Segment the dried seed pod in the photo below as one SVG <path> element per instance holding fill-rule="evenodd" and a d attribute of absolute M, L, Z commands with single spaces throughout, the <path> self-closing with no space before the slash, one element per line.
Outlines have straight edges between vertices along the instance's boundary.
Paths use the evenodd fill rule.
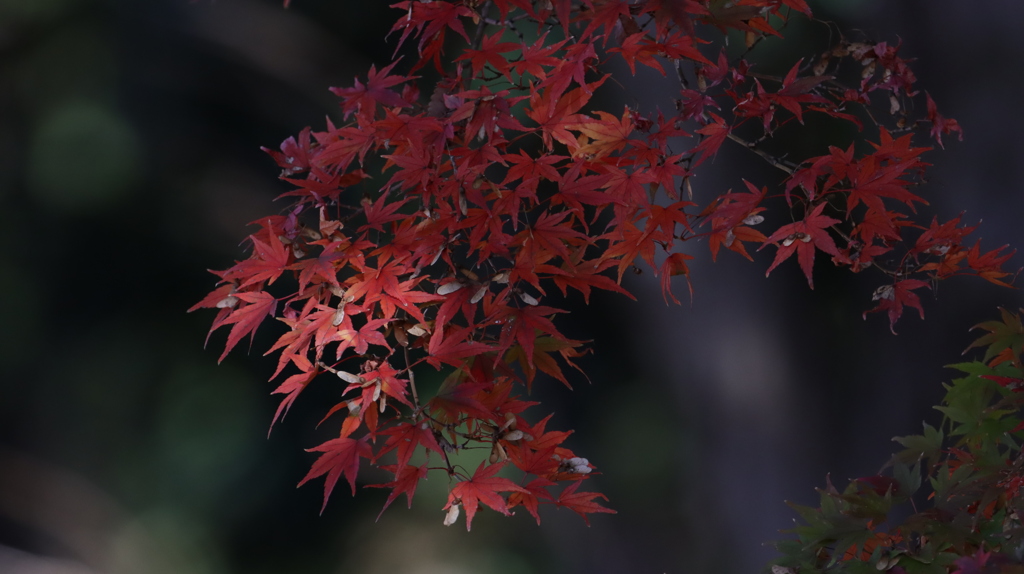
<path fill-rule="evenodd" d="M 437 288 L 436 294 L 441 295 L 446 295 L 457 291 L 463 287 L 463 284 L 457 281 L 453 281 L 442 285 Z"/>
<path fill-rule="evenodd" d="M 482 300 L 488 290 L 488 285 L 484 284 L 486 285 L 481 285 L 477 291 L 470 300 L 470 304 L 475 304 Z"/>
<path fill-rule="evenodd" d="M 343 300 L 339 305 L 335 313 L 331 324 L 336 327 L 340 325 L 344 320 L 345 316 L 345 303 Z"/>
<path fill-rule="evenodd" d="M 890 300 L 894 299 L 894 287 L 891 285 L 883 285 L 876 289 L 872 296 L 872 300 L 879 300 L 881 299 Z"/>
<path fill-rule="evenodd" d="M 220 309 L 229 308 L 234 308 L 239 303 L 239 298 L 232 295 L 229 295 L 215 304 L 216 308 Z"/>
<path fill-rule="evenodd" d="M 450 526 L 456 522 L 459 516 L 459 506 L 457 503 L 451 505 L 448 509 L 445 517 L 443 523 L 446 526 Z"/>
<path fill-rule="evenodd" d="M 336 371 L 336 375 L 343 380 L 349 383 L 354 384 L 364 384 L 365 380 L 360 376 L 347 372 L 339 370 L 340 371 Z"/>
<path fill-rule="evenodd" d="M 409 342 L 404 325 L 399 324 L 394 326 L 394 335 L 396 340 L 401 346 L 406 347 L 409 345 Z"/>

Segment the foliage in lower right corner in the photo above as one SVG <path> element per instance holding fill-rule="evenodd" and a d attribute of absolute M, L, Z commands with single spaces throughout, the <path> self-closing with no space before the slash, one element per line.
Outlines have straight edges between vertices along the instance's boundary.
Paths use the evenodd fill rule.
<path fill-rule="evenodd" d="M 854 479 L 841 491 L 827 479 L 817 508 L 791 504 L 800 516 L 797 527 L 790 531 L 796 537 L 775 544 L 782 555 L 770 566 L 773 574 L 837 573 L 950 574 L 1024 573 L 1024 456 L 1021 451 L 1024 440 L 1024 327 L 1019 314 L 1003 310 L 1001 320 L 982 323 L 974 327 L 988 332 L 967 348 L 984 347 L 983 359 L 949 365 L 961 375 L 945 385 L 948 393 L 936 409 L 943 413 L 941 425 L 934 427 L 926 423 L 922 434 L 894 438 L 904 448 L 895 454 L 878 475 Z"/>

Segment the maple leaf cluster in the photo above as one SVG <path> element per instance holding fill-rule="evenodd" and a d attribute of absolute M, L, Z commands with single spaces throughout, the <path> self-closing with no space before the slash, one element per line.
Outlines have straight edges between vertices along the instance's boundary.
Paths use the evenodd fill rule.
<path fill-rule="evenodd" d="M 875 476 L 857 478 L 840 491 L 827 477 L 825 488 L 819 489 L 820 501 L 818 508 L 791 504 L 802 518 L 791 532 L 796 538 L 776 543 L 780 555 L 770 569 L 775 574 L 792 574 L 808 572 L 873 572 L 945 574 L 991 573 L 1008 574 L 1024 570 L 1024 530 L 1021 519 L 1024 514 L 1024 456 L 1021 449 L 1024 427 L 1024 336 L 1020 314 L 1002 308 L 1000 320 L 983 322 L 973 327 L 987 332 L 965 349 L 985 348 L 982 359 L 950 365 L 961 375 L 945 385 L 945 398 L 935 408 L 944 415 L 940 425 L 924 424 L 924 433 L 893 438 L 902 447 Z"/>
<path fill-rule="evenodd" d="M 270 318 L 288 327 L 267 352 L 278 356 L 276 394 L 283 395 L 272 426 L 315 379 L 337 377 L 341 399 L 325 416 L 340 418 L 340 435 L 310 450 L 322 453 L 302 482 L 325 476 L 324 505 L 340 477 L 354 490 L 363 458 L 393 473 L 386 506 L 405 493 L 411 504 L 418 482 L 432 472 L 449 476 L 446 525 L 465 509 L 467 530 L 480 504 L 504 514 L 521 505 L 539 522 L 538 505 L 550 504 L 586 514 L 612 511 L 595 501 L 603 495 L 577 490 L 595 467 L 563 445 L 569 432 L 546 430 L 547 418 L 533 424 L 523 413 L 535 403 L 521 399 L 540 372 L 569 386 L 566 371 L 584 351 L 582 342 L 563 336 L 554 321 L 563 310 L 546 304 L 553 292 L 590 294 L 595 288 L 629 295 L 620 280 L 640 260 L 653 267 L 669 300 L 672 276 L 689 276 L 687 246 L 706 238 L 713 257 L 724 247 L 751 259 L 745 244 L 777 248 L 769 273 L 794 254 L 811 287 L 817 252 L 855 273 L 873 267 L 885 277 L 874 298 L 893 326 L 906 306 L 923 310 L 915 291 L 952 275 L 973 274 L 1003 285 L 1007 253 L 963 247 L 971 228 L 955 220 L 924 227 L 914 223 L 915 207 L 927 203 L 913 191 L 927 165 L 911 142 L 913 128 L 929 123 L 936 139 L 960 128 L 940 114 L 929 96 L 925 119 L 913 120 L 914 76 L 894 45 L 843 42 L 810 64 L 796 63 L 783 78 L 759 73 L 744 58 L 709 50 L 710 40 L 731 29 L 743 32 L 748 49 L 779 32 L 788 18 L 811 13 L 804 0 L 743 0 L 725 5 L 702 0 L 401 1 L 392 31 L 415 56 L 370 69 L 366 79 L 332 91 L 340 100 L 340 120 L 329 120 L 322 132 L 307 128 L 269 153 L 280 167 L 289 207 L 255 223 L 250 257 L 217 274 L 221 284 L 195 307 L 218 309 L 211 331 L 230 326 L 222 358 Z M 782 127 L 802 124 L 806 114 L 823 114 L 861 126 L 879 100 L 889 107 L 870 154 L 835 147 L 796 163 L 773 156 L 763 146 Z M 595 93 L 610 83 L 601 69 L 613 57 L 679 78 L 675 111 L 648 116 L 628 107 L 619 112 L 592 109 Z M 746 182 L 741 193 L 694 190 L 693 172 L 729 141 L 742 145 L 786 174 L 779 193 Z M 445 373 L 444 383 L 433 397 L 419 395 L 414 373 L 428 366 Z M 490 449 L 489 459 L 473 472 L 451 462 L 450 454 L 473 448 Z M 759 231 L 770 206 L 791 213 L 792 222 L 765 234 Z M 860 83 L 849 88 L 836 79 L 852 67 Z M 497 475 L 506 467 L 520 470 L 521 482 Z M 429 67 L 434 83 L 414 74 Z"/>

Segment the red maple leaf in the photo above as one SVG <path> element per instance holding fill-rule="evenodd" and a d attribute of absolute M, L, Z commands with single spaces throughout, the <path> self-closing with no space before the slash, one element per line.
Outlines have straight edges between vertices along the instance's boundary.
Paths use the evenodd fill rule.
<path fill-rule="evenodd" d="M 635 126 L 632 120 L 632 114 L 627 108 L 620 119 L 613 115 L 602 111 L 596 112 L 600 119 L 585 116 L 581 116 L 576 123 L 567 126 L 569 130 L 579 131 L 582 136 L 578 149 L 574 151 L 574 155 L 585 156 L 591 160 L 605 156 L 620 150 L 626 146 L 629 141 L 629 136 L 634 130 Z"/>
<path fill-rule="evenodd" d="M 494 419 L 495 415 L 486 408 L 477 397 L 480 391 L 490 387 L 491 383 L 476 381 L 460 380 L 456 377 L 449 377 L 442 384 L 435 396 L 426 405 L 437 419 L 444 423 L 450 423 L 458 421 L 464 416 L 487 420 Z"/>
<path fill-rule="evenodd" d="M 1010 246 L 1005 245 L 1000 248 L 982 254 L 980 250 L 980 241 L 977 241 L 968 252 L 968 266 L 984 279 L 992 283 L 1006 287 L 1013 287 L 1000 279 L 1010 275 L 1010 273 L 1002 270 L 1002 265 L 1016 253 L 1016 249 L 1005 253 L 1001 253 Z"/>
<path fill-rule="evenodd" d="M 276 309 L 277 299 L 268 293 L 261 291 L 255 292 L 239 292 L 231 295 L 241 301 L 231 312 L 211 327 L 211 332 L 224 325 L 234 325 L 229 333 L 224 350 L 217 361 L 222 362 L 229 352 L 247 335 L 254 338 L 255 332 L 266 317 L 273 315 Z"/>
<path fill-rule="evenodd" d="M 651 41 L 644 32 L 638 32 L 628 36 L 622 40 L 619 47 L 610 49 L 609 52 L 619 52 L 630 68 L 631 73 L 635 75 L 635 63 L 639 62 L 647 66 L 660 72 L 665 76 L 665 70 L 654 56 L 659 54 L 662 50 L 662 46 L 657 43 Z"/>
<path fill-rule="evenodd" d="M 443 455 L 443 451 L 437 441 L 433 429 L 426 419 L 416 422 L 403 422 L 380 433 L 390 437 L 376 456 L 378 459 L 385 454 L 396 449 L 398 460 L 396 473 L 400 473 L 405 468 L 414 452 L 420 445 L 439 454 Z"/>
<path fill-rule="evenodd" d="M 509 496 L 508 503 L 508 508 L 512 508 L 521 505 L 534 517 L 538 525 L 541 523 L 538 511 L 540 500 L 550 501 L 554 500 L 546 488 L 555 485 L 555 482 L 542 478 L 536 478 L 524 485 L 524 489 L 528 492 L 514 492 Z"/>
<path fill-rule="evenodd" d="M 319 372 L 316 368 L 308 372 L 302 372 L 291 376 L 284 380 L 271 394 L 286 394 L 285 398 L 281 401 L 275 413 L 268 431 L 268 438 L 274 425 L 279 419 L 282 420 L 299 395 Z"/>
<path fill-rule="evenodd" d="M 718 150 L 730 134 L 731 129 L 726 123 L 724 119 L 712 112 L 707 112 L 714 120 L 714 121 L 695 131 L 706 137 L 696 146 L 692 150 L 692 154 L 695 156 L 699 155 L 694 163 L 694 167 L 697 167 L 707 159 L 716 155 Z"/>
<path fill-rule="evenodd" d="M 465 508 L 466 516 L 467 531 L 471 530 L 471 523 L 476 513 L 480 502 L 494 510 L 506 515 L 510 514 L 505 499 L 498 493 L 511 491 L 529 493 L 529 491 L 507 479 L 495 476 L 506 464 L 502 463 L 485 466 L 486 462 L 481 462 L 471 479 L 459 482 L 449 493 L 448 501 L 444 509 L 448 509 L 454 504 L 460 504 Z"/>
<path fill-rule="evenodd" d="M 250 236 L 254 249 L 252 258 L 238 263 L 231 271 L 230 275 L 243 280 L 238 288 L 244 288 L 251 285 L 265 281 L 271 284 L 287 269 L 290 256 L 290 252 L 275 234 L 271 233 L 269 237 L 269 242 L 265 243 L 255 236 Z"/>
<path fill-rule="evenodd" d="M 528 45 L 524 44 L 521 49 L 521 57 L 511 64 L 511 69 L 521 75 L 529 74 L 540 80 L 544 80 L 548 74 L 546 68 L 552 68 L 560 62 L 559 58 L 552 56 L 568 41 L 564 40 L 553 44 L 546 44 L 547 31 L 537 42 Z"/>
<path fill-rule="evenodd" d="M 891 285 L 884 285 L 875 291 L 872 299 L 878 301 L 877 306 L 863 313 L 864 320 L 869 312 L 886 311 L 890 322 L 890 330 L 895 335 L 894 324 L 901 316 L 905 305 L 918 309 L 920 316 L 924 320 L 924 312 L 919 297 L 911 291 L 929 286 L 926 282 L 914 279 L 903 279 Z"/>
<path fill-rule="evenodd" d="M 523 349 L 528 362 L 532 367 L 535 341 L 539 334 L 545 334 L 560 339 L 564 339 L 552 322 L 549 316 L 558 313 L 564 313 L 565 311 L 550 307 L 535 305 L 527 305 L 522 308 L 503 306 L 496 308 L 494 313 L 485 321 L 503 325 L 501 335 L 496 348 L 500 352 L 506 351 L 514 344 L 519 344 Z"/>
<path fill-rule="evenodd" d="M 485 66 L 488 65 L 511 81 L 509 73 L 511 66 L 507 58 L 501 54 L 520 50 L 520 44 L 500 41 L 504 33 L 503 29 L 490 36 L 483 36 L 480 49 L 468 49 L 454 61 L 470 60 L 473 76 L 478 76 Z"/>
<path fill-rule="evenodd" d="M 617 513 L 615 510 L 605 507 L 594 501 L 597 498 L 607 500 L 606 496 L 600 493 L 594 492 L 576 492 L 582 481 L 582 479 L 565 488 L 560 494 L 556 502 L 558 506 L 570 509 L 580 515 L 589 527 L 588 513 Z"/>
<path fill-rule="evenodd" d="M 832 239 L 825 229 L 841 222 L 831 217 L 821 215 L 827 203 L 821 203 L 801 221 L 783 226 L 766 239 L 760 250 L 770 243 L 777 243 L 778 250 L 775 259 L 766 272 L 766 276 L 776 267 L 796 252 L 800 266 L 804 273 L 812 290 L 813 288 L 812 269 L 816 248 L 836 257 L 841 256 Z"/>
<path fill-rule="evenodd" d="M 947 119 L 938 113 L 936 104 L 932 99 L 930 95 L 926 93 L 926 100 L 928 119 L 932 124 L 930 132 L 932 136 L 943 149 L 942 134 L 956 133 L 961 142 L 963 139 L 963 132 L 956 119 Z"/>
<path fill-rule="evenodd" d="M 692 302 L 693 296 L 693 288 L 689 280 L 689 271 L 686 261 L 694 258 L 693 256 L 683 253 L 673 253 L 667 257 L 658 270 L 658 274 L 661 278 L 661 285 L 663 296 L 667 303 L 669 296 L 676 304 L 680 304 L 680 302 L 671 291 L 671 277 L 681 275 L 687 278 L 687 282 Z"/>
<path fill-rule="evenodd" d="M 391 488 L 392 490 L 377 518 L 378 522 L 384 511 L 396 500 L 402 493 L 407 495 L 408 508 L 411 508 L 412 500 L 420 480 L 426 479 L 428 469 L 427 465 L 417 466 L 408 465 L 397 471 L 395 465 L 380 466 L 381 469 L 396 473 L 396 476 L 394 481 L 383 484 L 366 485 L 367 487 L 380 488 Z"/>
<path fill-rule="evenodd" d="M 443 362 L 457 367 L 462 365 L 463 360 L 467 357 L 476 356 L 491 349 L 489 345 L 469 339 L 475 330 L 472 326 L 454 330 L 444 335 L 445 327 L 437 327 L 429 342 L 427 362 L 433 366 L 439 367 Z"/>
<path fill-rule="evenodd" d="M 342 98 L 342 110 L 346 119 L 354 112 L 362 112 L 373 118 L 378 103 L 388 107 L 405 107 L 411 105 L 401 95 L 389 89 L 415 78 L 403 76 L 389 76 L 391 71 L 399 61 L 398 59 L 378 72 L 372 64 L 365 85 L 356 78 L 354 88 L 330 88 L 333 93 Z"/>
<path fill-rule="evenodd" d="M 315 461 L 307 475 L 298 483 L 300 487 L 311 479 L 326 475 L 324 487 L 324 497 L 321 514 L 325 508 L 330 495 L 339 478 L 344 476 L 351 486 L 353 497 L 355 493 L 355 481 L 361 458 L 372 458 L 372 451 L 367 441 L 367 437 L 356 439 L 342 437 L 325 442 L 320 445 L 307 450 L 307 452 L 324 452 L 322 456 Z"/>

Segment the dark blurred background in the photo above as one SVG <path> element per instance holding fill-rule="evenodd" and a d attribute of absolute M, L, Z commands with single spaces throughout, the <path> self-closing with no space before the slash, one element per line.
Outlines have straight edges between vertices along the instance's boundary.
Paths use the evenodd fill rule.
<path fill-rule="evenodd" d="M 892 449 L 891 436 L 919 432 L 922 419 L 934 422 L 945 369 L 971 340 L 967 328 L 1023 301 L 1018 293 L 969 279 L 947 281 L 926 302 L 927 321 L 908 313 L 892 336 L 882 316 L 860 317 L 878 280 L 818 268 L 815 291 L 809 291 L 795 264 L 785 264 L 765 280 L 769 249 L 750 264 L 728 253 L 712 267 L 698 244 L 692 304 L 666 308 L 650 272 L 629 280 L 640 302 L 605 295 L 565 323 L 569 336 L 594 340 L 586 365 L 594 384 L 539 384 L 536 392 L 560 428 L 576 428 L 570 446 L 604 472 L 593 480 L 619 514 L 596 516 L 590 529 L 566 511 L 545 513 L 540 528 L 524 513 L 508 519 L 484 510 L 471 533 L 441 526 L 445 484 L 438 480 L 421 485 L 412 511 L 399 501 L 374 523 L 387 492 L 367 489 L 351 499 L 342 486 L 320 516 L 321 481 L 295 490 L 315 456 L 302 450 L 327 440 L 330 430 L 314 430 L 331 392 L 304 394 L 286 421 L 265 437 L 278 398 L 270 398 L 272 362 L 258 355 L 271 342 L 268 329 L 248 356 L 242 350 L 216 365 L 223 332 L 202 348 L 212 313 L 185 314 L 215 283 L 207 268 L 222 269 L 241 256 L 247 222 L 281 208 L 271 200 L 286 189 L 260 146 L 276 147 L 285 137 L 339 115 L 328 86 L 348 86 L 372 64 L 387 64 L 392 47 L 383 39 L 395 16 L 385 3 L 297 0 L 285 11 L 278 0 L 0 0 L 0 242 L 0 434 L 0 573 L 450 573 L 757 572 L 773 554 L 767 545 L 795 517 L 782 500 L 812 503 L 827 471 L 837 481 L 875 473 Z M 818 17 L 834 21 L 854 39 L 903 41 L 902 55 L 915 58 L 919 82 L 966 131 L 966 138 L 928 156 L 933 168 L 924 213 L 978 221 L 987 247 L 1024 244 L 1022 180 L 1024 51 L 1018 39 L 1024 5 L 1008 0 L 978 5 L 950 0 L 823 0 L 812 4 Z M 755 57 L 765 70 L 778 71 L 828 45 L 828 26 L 793 21 L 786 42 L 765 42 Z M 696 182 L 705 193 L 778 177 L 745 150 L 726 148 Z M 606 96 L 607 105 L 671 108 L 672 83 L 657 75 L 616 72 L 628 92 Z"/>

